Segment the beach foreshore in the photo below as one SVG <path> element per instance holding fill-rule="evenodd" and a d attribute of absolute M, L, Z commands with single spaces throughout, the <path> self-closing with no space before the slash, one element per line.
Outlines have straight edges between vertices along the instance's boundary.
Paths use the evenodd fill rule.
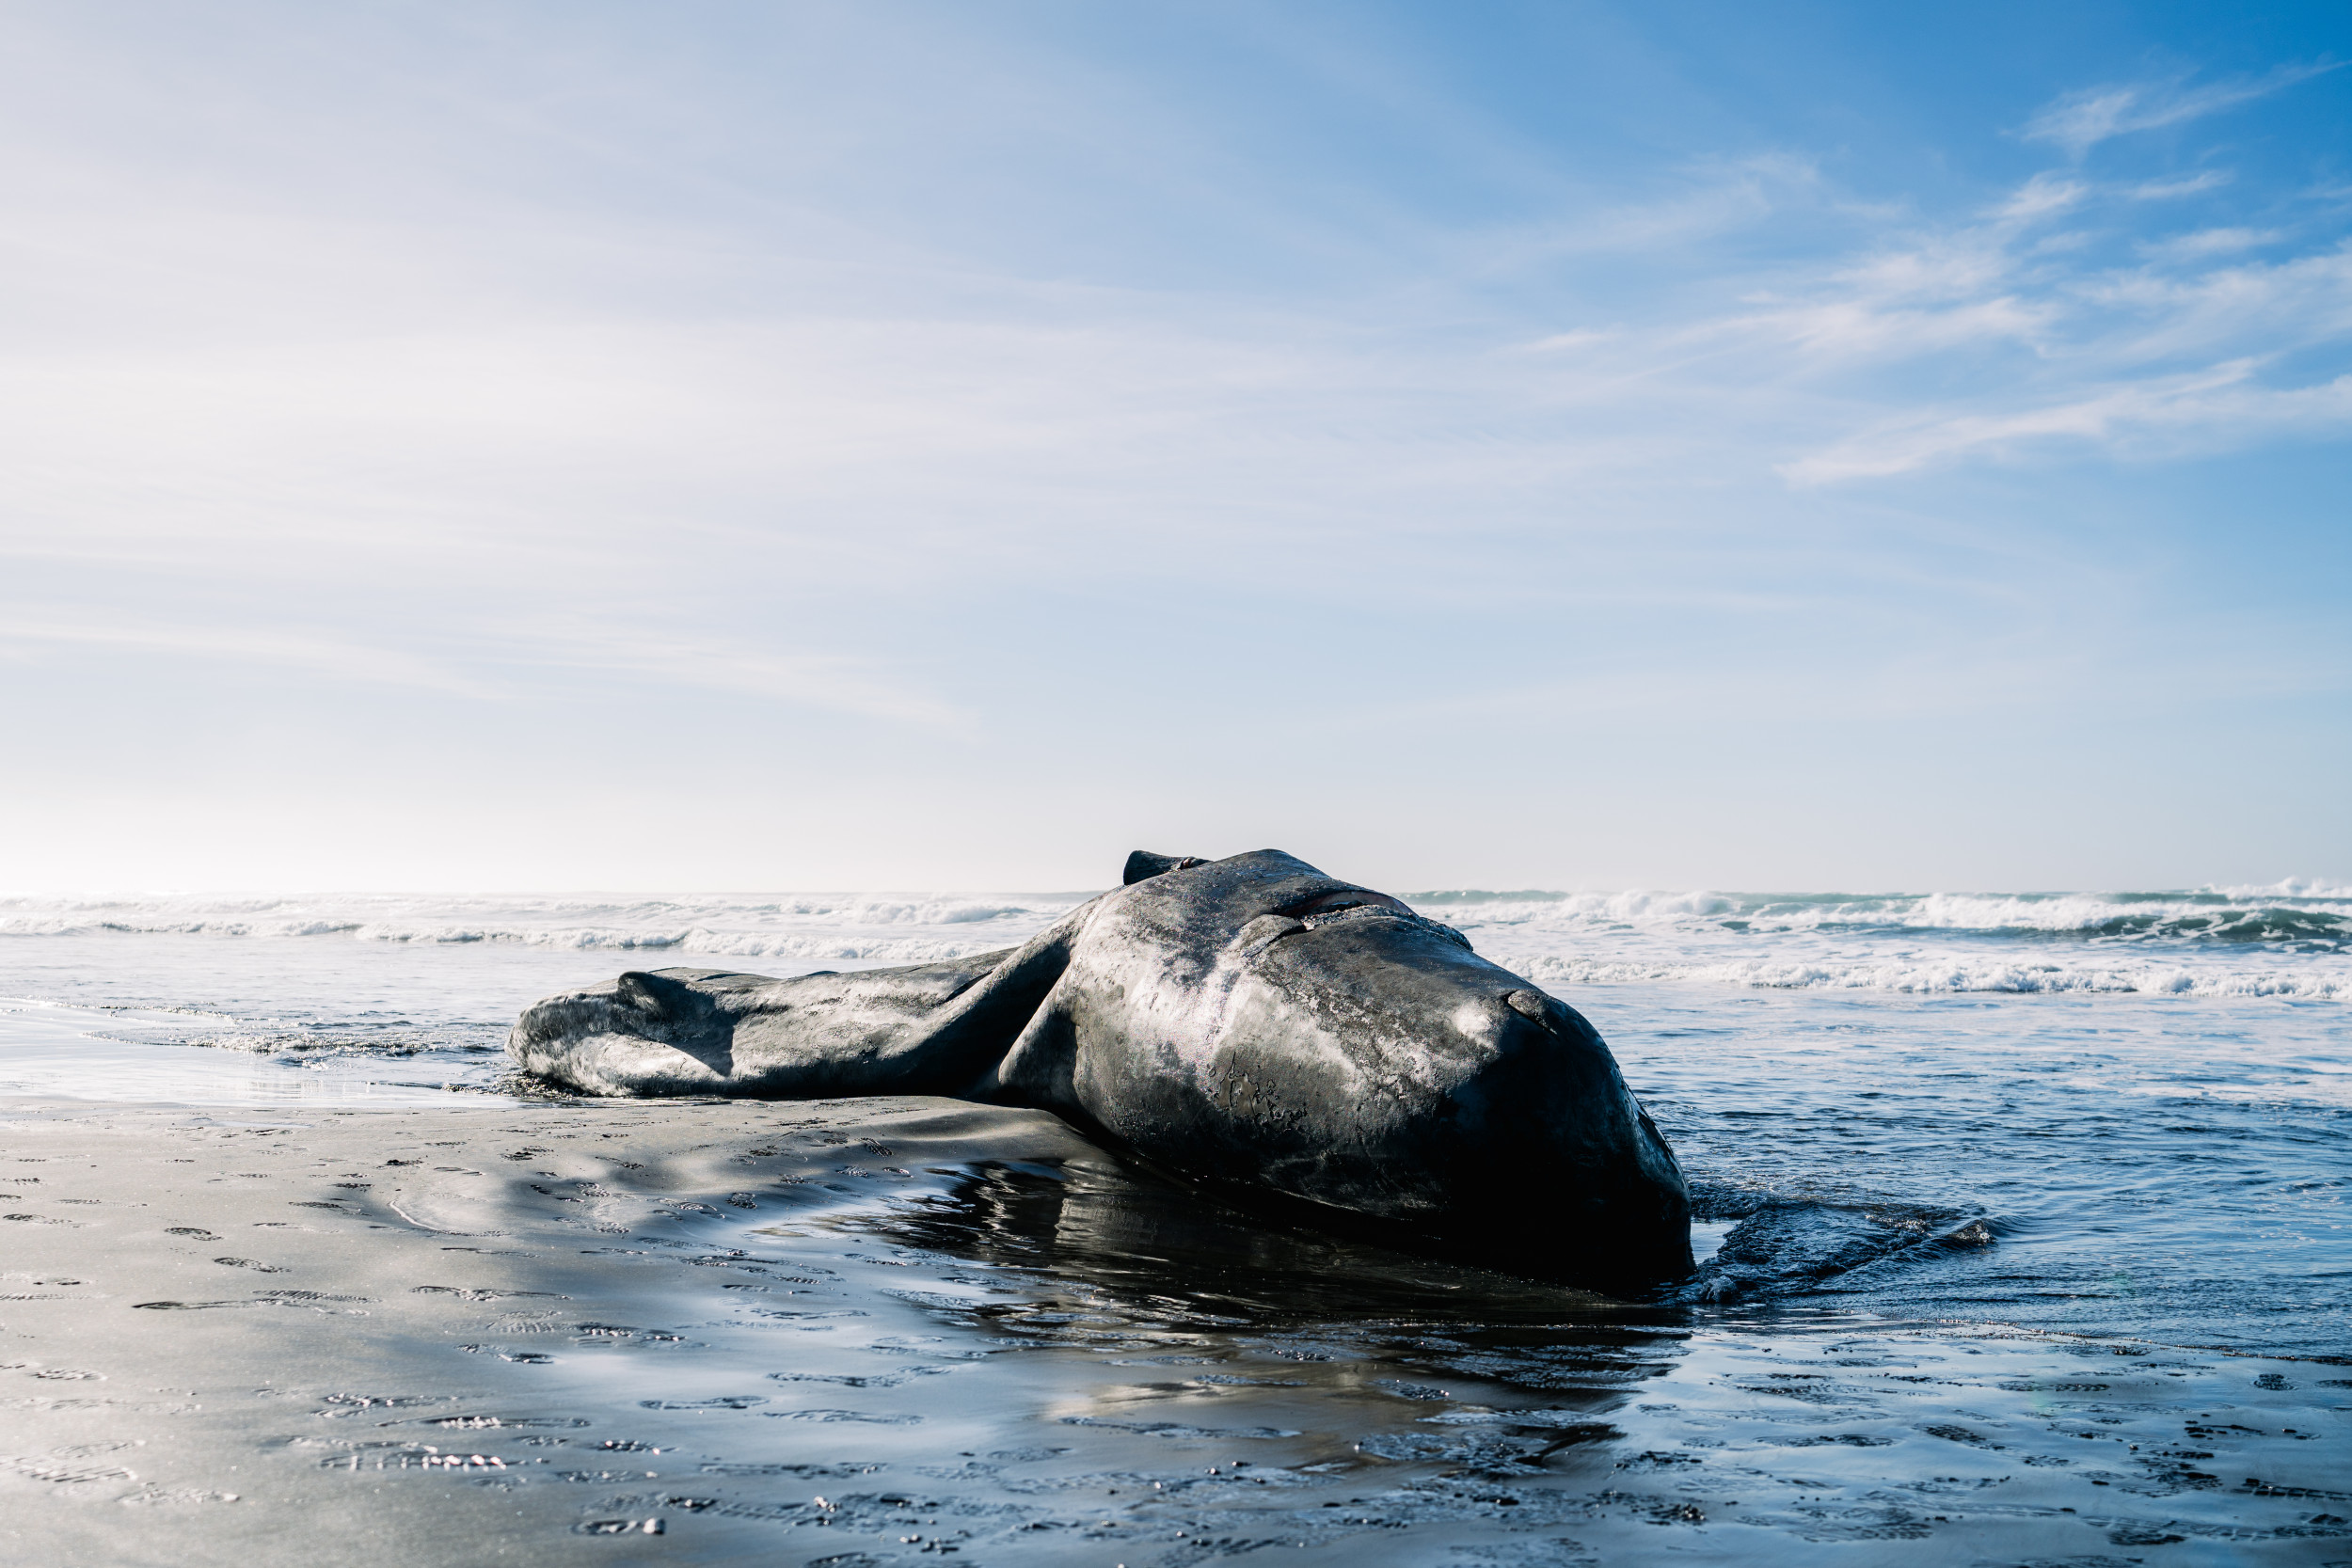
<path fill-rule="evenodd" d="M 1127 1171 L 1048 1116 L 916 1098 L 817 1102 L 530 1101 L 452 1095 L 449 1105 L 286 1113 L 22 1100 L 0 1102 L 0 1550 L 8 1560 L 120 1564 L 642 1562 L 1191 1564 L 1245 1554 L 1251 1564 L 1607 1562 L 1668 1549 L 1689 1561 L 2320 1563 L 2352 1557 L 2352 1369 L 2328 1363 L 1821 1311 L 1713 1313 L 1636 1307 L 1270 1227 Z"/>

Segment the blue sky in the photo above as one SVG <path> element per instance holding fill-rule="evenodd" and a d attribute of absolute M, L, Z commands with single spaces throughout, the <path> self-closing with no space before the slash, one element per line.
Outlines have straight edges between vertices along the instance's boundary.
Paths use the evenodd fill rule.
<path fill-rule="evenodd" d="M 1375 884 L 1801 888 L 2147 886 L 2352 878 L 2352 14 L 2342 8 L 1348 5 L 15 5 L 1 21 L 0 705 L 5 886 L 739 888 L 1100 885 L 1133 845 L 1211 855 L 1275 844 Z"/>

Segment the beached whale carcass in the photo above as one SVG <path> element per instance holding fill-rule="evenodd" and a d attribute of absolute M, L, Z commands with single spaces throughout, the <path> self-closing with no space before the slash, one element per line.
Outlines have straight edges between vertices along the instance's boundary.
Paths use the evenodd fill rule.
<path fill-rule="evenodd" d="M 1046 1109 L 1109 1147 L 1245 1201 L 1273 1199 L 1299 1216 L 1375 1227 L 1529 1275 L 1611 1285 L 1671 1278 L 1690 1269 L 1688 1191 L 1673 1154 L 1623 1081 L 1602 1039 L 1577 1011 L 1473 953 L 1462 935 L 1374 892 L 1330 878 L 1286 853 L 1265 849 L 1212 862 L 1136 852 L 1122 886 L 1083 905 L 1021 947 L 933 964 L 782 979 L 697 968 L 626 974 L 609 985 L 540 1002 L 513 1026 L 508 1049 L 525 1069 L 584 1093 L 625 1096 L 716 1094 L 798 1099 L 912 1092 Z"/>

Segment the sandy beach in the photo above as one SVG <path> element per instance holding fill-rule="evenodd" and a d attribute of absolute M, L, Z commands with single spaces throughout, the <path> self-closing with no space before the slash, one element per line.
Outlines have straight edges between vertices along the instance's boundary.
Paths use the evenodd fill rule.
<path fill-rule="evenodd" d="M 768 1561 L 848 1568 L 952 1556 L 963 1563 L 1579 1563 L 1666 1553 L 1695 1562 L 2327 1563 L 2352 1556 L 2352 1488 L 2344 1474 L 2352 1367 L 1827 1311 L 1708 1315 L 1625 1305 L 1267 1227 L 1127 1171 L 1046 1117 L 917 1099 L 802 1103 L 469 1101 L 441 1106 L 272 1114 L 17 1100 L 0 1117 L 0 1537 L 11 1560 L 132 1564 Z"/>

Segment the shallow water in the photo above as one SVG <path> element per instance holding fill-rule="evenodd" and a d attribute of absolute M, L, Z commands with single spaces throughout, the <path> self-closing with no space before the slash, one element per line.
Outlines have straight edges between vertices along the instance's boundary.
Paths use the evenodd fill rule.
<path fill-rule="evenodd" d="M 21 1230 L 0 1361 L 0 1539 L 66 1561 L 574 1562 L 595 1536 L 630 1561 L 767 1561 L 858 1568 L 953 1555 L 965 1563 L 1437 1562 L 1584 1563 L 1652 1557 L 1723 1563 L 2115 1561 L 2327 1563 L 2352 1549 L 2342 1369 L 1809 1307 L 1718 1309 L 1630 1305 L 1265 1225 L 1109 1163 L 1043 1117 L 945 1102 L 485 1104 L 281 1117 L 26 1105 L 0 1125 L 38 1180 L 8 1201 Z"/>
<path fill-rule="evenodd" d="M 1442 1541 L 1456 1561 L 1581 1561 L 1624 1528 L 1687 1529 L 1728 1560 L 1804 1560 L 1800 1542 L 1863 1553 L 1943 1535 L 1963 1512 L 1987 1560 L 2352 1560 L 2326 1475 L 2352 1474 L 2343 1358 L 2352 1358 L 2352 1037 L 2338 899 L 2282 894 L 1882 902 L 1685 896 L 1664 911 L 1526 895 L 1432 898 L 1422 905 L 1590 1016 L 1682 1159 L 1700 1204 L 1701 1273 L 1658 1301 L 1612 1304 L 1243 1221 L 1097 1157 L 1011 1162 L 968 1147 L 926 1166 L 761 1190 L 756 1213 L 707 1194 L 692 1257 L 614 1218 L 613 1266 L 678 1275 L 641 1302 L 642 1327 L 685 1335 L 699 1350 L 484 1338 L 564 1391 L 564 1415 L 631 1443 L 681 1413 L 646 1411 L 635 1378 L 695 1370 L 659 1399 L 767 1401 L 692 1414 L 707 1494 L 614 1490 L 679 1549 L 693 1528 L 834 1530 L 849 1522 L 801 1497 L 829 1464 L 957 1501 L 969 1557 L 1023 1561 L 1083 1495 L 1097 1543 L 1151 1516 L 1151 1562 L 1195 1562 L 1277 1537 L 1363 1554 L 1366 1541 Z M 1008 946 L 1070 906 L 1066 896 L 609 903 L 374 901 L 364 911 L 265 900 L 84 911 L 8 906 L 0 968 L 1 1093 L 22 1105 L 173 1104 L 216 1120 L 416 1106 L 565 1117 L 562 1103 L 517 1100 L 498 1045 L 521 1006 L 629 967 L 683 963 L 794 973 Z M 761 1256 L 803 1270 L 834 1305 L 759 1306 Z M 844 1565 L 925 1552 L 868 1529 Z M 697 1301 L 722 1273 L 743 1286 L 722 1319 Z M 2032 1544 L 2070 1507 L 2083 1540 Z M 1156 1497 L 1114 1502 L 1115 1474 Z M 875 1521 L 898 1507 L 858 1481 Z"/>

